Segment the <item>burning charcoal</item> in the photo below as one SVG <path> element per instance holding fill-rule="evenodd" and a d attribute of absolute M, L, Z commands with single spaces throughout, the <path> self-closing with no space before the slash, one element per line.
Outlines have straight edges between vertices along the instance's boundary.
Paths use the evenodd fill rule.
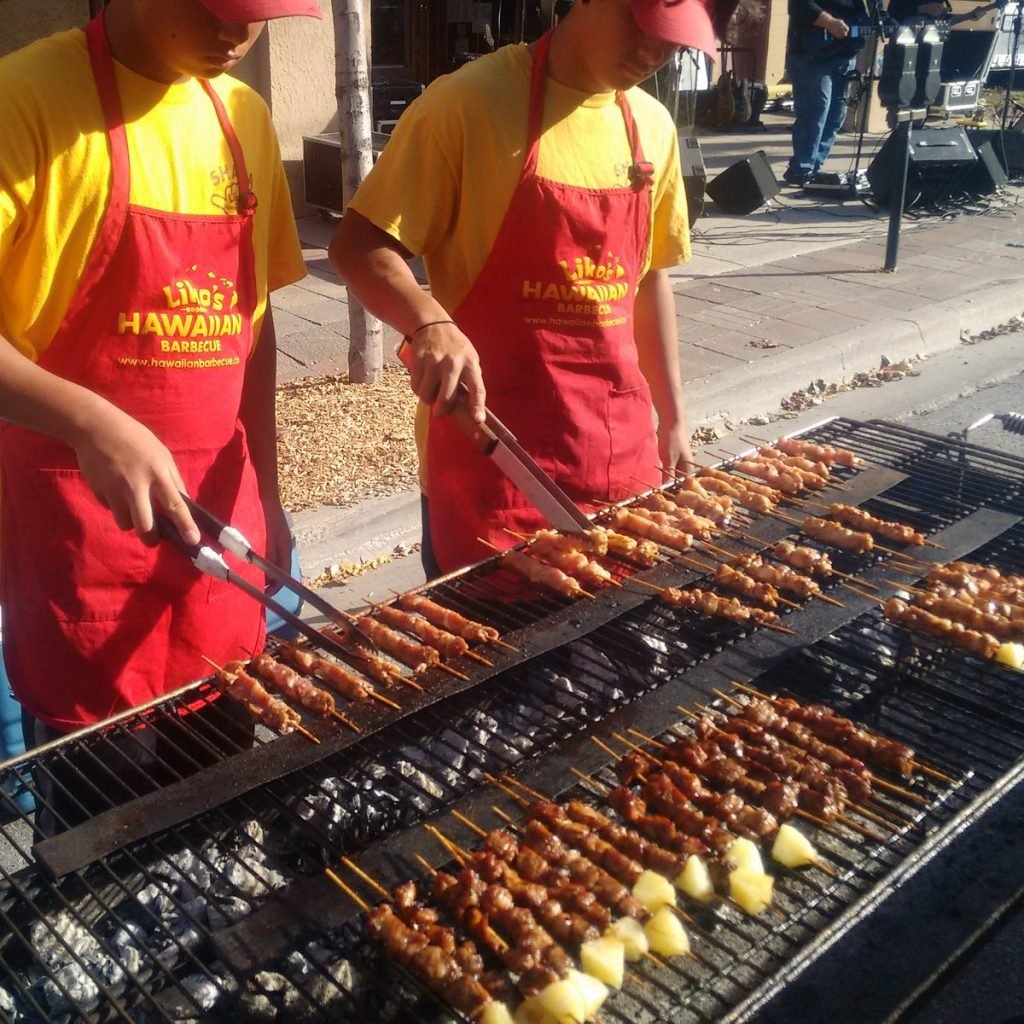
<path fill-rule="evenodd" d="M 92 1006 L 99 994 L 99 987 L 83 970 L 76 962 L 65 966 L 54 972 L 54 978 L 45 978 L 42 987 L 43 996 L 52 1011 L 59 1011 L 72 1006 Z"/>
<path fill-rule="evenodd" d="M 149 884 L 138 893 L 136 898 L 139 904 L 145 908 L 157 918 L 165 918 L 175 911 L 175 906 L 173 901 L 162 888 L 158 888 L 155 884 Z"/>
<path fill-rule="evenodd" d="M 117 929 L 111 938 L 111 943 L 116 951 L 122 955 L 129 949 L 136 949 L 145 942 L 146 931 L 140 924 L 134 921 L 125 921 L 123 926 Z"/>
<path fill-rule="evenodd" d="M 68 914 L 61 911 L 51 920 L 35 920 L 29 928 L 29 937 L 38 958 L 43 964 L 55 968 L 67 963 L 75 954 L 82 956 L 97 949 L 96 939 Z"/>
<path fill-rule="evenodd" d="M 0 1013 L 14 1021 L 15 1007 L 14 999 L 6 989 L 0 987 Z"/>
<path fill-rule="evenodd" d="M 224 993 L 216 981 L 204 975 L 196 974 L 184 978 L 179 984 L 181 990 L 161 999 L 162 1008 L 169 1019 L 176 1020 L 192 1019 L 211 1010 Z"/>
<path fill-rule="evenodd" d="M 208 917 L 211 927 L 217 930 L 229 924 L 234 923 L 248 916 L 251 912 L 251 906 L 247 901 L 239 897 L 232 896 L 230 897 L 218 897 L 208 908 Z"/>
<path fill-rule="evenodd" d="M 256 974 L 253 979 L 253 984 L 264 992 L 271 993 L 283 992 L 289 984 L 288 980 L 284 975 L 274 972 L 264 971 Z"/>
<path fill-rule="evenodd" d="M 241 1019 L 252 1024 L 258 1024 L 275 1021 L 278 1016 L 277 1009 L 267 996 L 258 993 L 244 992 L 239 1003 L 239 1015 Z"/>

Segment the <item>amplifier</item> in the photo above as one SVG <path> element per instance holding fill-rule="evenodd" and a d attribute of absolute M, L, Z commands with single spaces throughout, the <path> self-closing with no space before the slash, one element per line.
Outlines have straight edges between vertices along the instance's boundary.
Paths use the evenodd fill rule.
<path fill-rule="evenodd" d="M 907 175 L 906 203 L 908 207 L 920 200 L 938 204 L 948 195 L 957 177 L 948 173 L 951 169 L 964 167 L 976 162 L 977 155 L 963 126 L 948 127 L 919 129 L 911 133 Z M 898 188 L 902 165 L 902 149 L 899 135 L 893 133 L 887 139 L 868 168 L 867 176 L 872 188 L 875 202 L 880 206 L 889 207 L 894 191 Z"/>

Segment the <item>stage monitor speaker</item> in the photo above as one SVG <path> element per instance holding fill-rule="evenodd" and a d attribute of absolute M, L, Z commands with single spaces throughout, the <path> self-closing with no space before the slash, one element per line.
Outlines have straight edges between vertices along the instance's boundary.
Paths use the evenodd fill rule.
<path fill-rule="evenodd" d="M 708 183 L 706 191 L 719 209 L 726 213 L 746 215 L 761 207 L 779 192 L 780 186 L 762 149 L 751 156 L 732 164 Z"/>
<path fill-rule="evenodd" d="M 703 214 L 707 176 L 705 164 L 698 140 L 692 137 L 681 137 L 680 143 L 681 166 L 685 189 L 689 221 L 691 225 Z"/>
<path fill-rule="evenodd" d="M 986 141 L 990 142 L 995 155 L 1006 174 L 1010 179 L 1024 177 L 1024 132 L 1014 129 L 1003 131 L 996 129 L 968 129 L 968 135 L 975 149 L 979 152 Z"/>
<path fill-rule="evenodd" d="M 991 194 L 1008 181 L 1008 177 L 996 154 L 992 141 L 984 141 L 977 149 L 977 162 L 966 169 L 958 184 L 959 190 L 972 196 L 983 197 Z"/>
<path fill-rule="evenodd" d="M 959 176 L 949 172 L 976 162 L 977 156 L 962 126 L 917 129 L 911 133 L 905 206 L 909 208 L 919 202 L 938 204 L 946 198 Z M 882 207 L 889 207 L 902 170 L 902 136 L 894 133 L 887 138 L 866 171 L 875 202 Z"/>

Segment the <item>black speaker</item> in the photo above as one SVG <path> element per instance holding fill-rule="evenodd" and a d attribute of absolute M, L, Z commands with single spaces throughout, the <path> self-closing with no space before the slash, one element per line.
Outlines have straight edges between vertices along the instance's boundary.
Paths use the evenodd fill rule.
<path fill-rule="evenodd" d="M 977 160 L 975 164 L 968 166 L 958 184 L 960 191 L 979 197 L 990 195 L 1007 182 L 1008 176 L 997 156 L 991 141 L 985 141 L 977 149 Z"/>
<path fill-rule="evenodd" d="M 986 141 L 991 142 L 994 154 L 1009 178 L 1024 177 L 1024 132 L 1015 129 L 1003 131 L 996 129 L 968 129 L 968 135 L 978 154 Z"/>
<path fill-rule="evenodd" d="M 732 164 L 707 184 L 706 191 L 719 209 L 726 213 L 745 215 L 761 207 L 779 192 L 780 186 L 762 149 L 751 156 Z"/>
<path fill-rule="evenodd" d="M 920 202 L 937 204 L 943 201 L 961 176 L 955 171 L 977 161 L 977 156 L 962 126 L 917 129 L 911 133 L 905 204 L 907 209 Z M 867 177 L 872 189 L 874 200 L 881 207 L 889 207 L 894 192 L 899 187 L 899 176 L 902 170 L 902 133 L 894 133 L 887 138 L 867 170 Z"/>
<path fill-rule="evenodd" d="M 692 137 L 681 137 L 680 145 L 681 166 L 687 200 L 688 217 L 691 225 L 703 214 L 707 177 L 705 164 L 698 140 Z"/>

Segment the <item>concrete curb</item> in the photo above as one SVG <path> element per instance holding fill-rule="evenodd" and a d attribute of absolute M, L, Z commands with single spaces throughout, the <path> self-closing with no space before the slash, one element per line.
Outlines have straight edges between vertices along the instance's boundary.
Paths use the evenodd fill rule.
<path fill-rule="evenodd" d="M 877 369 L 883 356 L 890 361 L 932 356 L 955 347 L 965 338 L 999 326 L 1024 313 L 1024 280 L 997 282 L 956 303 L 938 303 L 917 316 L 893 317 L 794 349 L 773 352 L 771 358 L 704 377 L 686 380 L 685 391 L 690 429 L 731 424 L 776 413 L 785 397 L 819 379 L 829 383 L 839 383 L 859 373 Z"/>

